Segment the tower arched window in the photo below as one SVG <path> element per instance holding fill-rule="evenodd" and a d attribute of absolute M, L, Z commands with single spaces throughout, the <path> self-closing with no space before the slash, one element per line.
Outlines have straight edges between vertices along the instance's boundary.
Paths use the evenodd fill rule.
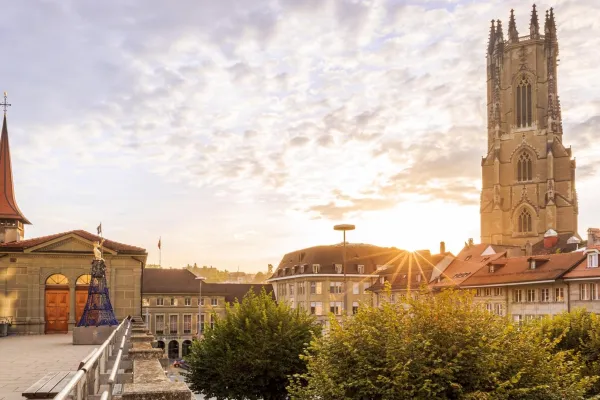
<path fill-rule="evenodd" d="M 518 82 L 516 88 L 516 124 L 518 128 L 530 127 L 532 124 L 532 86 L 526 75 L 522 75 L 521 79 Z"/>
<path fill-rule="evenodd" d="M 527 233 L 532 231 L 532 217 L 530 211 L 525 208 L 523 208 L 518 217 L 518 232 L 521 233 Z"/>
<path fill-rule="evenodd" d="M 526 181 L 531 181 L 533 174 L 533 162 L 531 157 L 528 152 L 522 152 L 519 157 L 517 163 L 517 181 L 521 182 Z"/>

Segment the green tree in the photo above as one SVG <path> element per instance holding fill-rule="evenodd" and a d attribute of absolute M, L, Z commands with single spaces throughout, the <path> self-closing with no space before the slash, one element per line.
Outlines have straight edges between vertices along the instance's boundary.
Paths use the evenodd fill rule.
<path fill-rule="evenodd" d="M 217 319 L 214 328 L 206 330 L 204 339 L 193 343 L 191 353 L 187 358 L 191 368 L 185 377 L 192 391 L 201 393 L 208 398 L 227 399 L 272 400 L 285 399 L 287 395 L 288 376 L 305 372 L 307 367 L 300 356 L 305 350 L 313 337 L 320 333 L 321 328 L 315 319 L 302 310 L 292 309 L 285 303 L 277 303 L 264 290 L 258 295 L 251 289 L 240 303 L 236 301 L 232 306 L 227 306 L 225 316 Z"/>
<path fill-rule="evenodd" d="M 330 332 L 319 339 L 313 341 L 303 358 L 307 363 L 308 369 L 306 373 L 296 375 L 288 389 L 293 399 L 357 399 L 361 400 L 442 399 L 579 399 L 591 385 L 595 379 L 581 376 L 581 363 L 578 356 L 569 351 L 554 351 L 555 342 L 542 337 L 537 330 L 527 325 L 520 327 L 513 326 L 508 320 L 494 315 L 475 303 L 471 292 L 448 290 L 434 296 L 423 291 L 416 299 L 409 298 L 405 304 L 384 304 L 379 308 L 363 306 L 355 316 L 339 323 L 332 317 Z"/>
<path fill-rule="evenodd" d="M 265 274 L 262 272 L 258 272 L 253 278 L 252 283 L 259 284 L 261 284 L 265 282 L 267 278 L 266 274 Z"/>
<path fill-rule="evenodd" d="M 569 312 L 564 312 L 550 318 L 546 318 L 541 321 L 538 326 L 542 336 L 550 340 L 557 340 L 556 351 L 573 350 L 580 356 L 585 365 L 583 373 L 588 376 L 596 376 L 600 375 L 600 318 L 597 314 L 591 313 L 583 308 L 577 308 Z M 588 394 L 600 394 L 600 382 L 598 380 Z"/>

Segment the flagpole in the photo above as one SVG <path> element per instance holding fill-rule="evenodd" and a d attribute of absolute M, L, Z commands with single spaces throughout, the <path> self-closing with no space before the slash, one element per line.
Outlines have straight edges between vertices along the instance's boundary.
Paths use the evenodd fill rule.
<path fill-rule="evenodd" d="M 162 268 L 161 264 L 162 252 L 162 248 L 161 237 L 159 237 L 159 267 Z"/>

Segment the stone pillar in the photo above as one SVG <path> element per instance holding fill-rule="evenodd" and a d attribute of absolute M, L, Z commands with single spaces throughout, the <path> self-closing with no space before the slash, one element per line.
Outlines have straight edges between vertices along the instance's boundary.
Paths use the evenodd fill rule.
<path fill-rule="evenodd" d="M 68 319 L 69 330 L 72 330 L 76 323 L 75 318 L 76 301 L 75 282 L 70 282 L 69 291 L 69 321 Z"/>
<path fill-rule="evenodd" d="M 178 340 L 179 344 L 178 349 L 179 353 L 178 355 L 178 359 L 182 359 L 183 358 L 182 354 L 183 344 L 183 340 L 180 339 Z"/>

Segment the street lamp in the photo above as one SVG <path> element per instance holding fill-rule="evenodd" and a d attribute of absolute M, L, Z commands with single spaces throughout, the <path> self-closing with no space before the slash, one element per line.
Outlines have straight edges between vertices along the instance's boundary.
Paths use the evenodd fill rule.
<path fill-rule="evenodd" d="M 202 309 L 201 308 L 202 302 L 202 298 L 201 294 L 202 282 L 207 279 L 204 277 L 198 277 L 194 278 L 199 281 L 199 290 L 198 309 L 197 330 L 198 341 L 199 339 L 200 341 L 201 331 L 201 318 L 202 312 L 201 314 Z"/>
<path fill-rule="evenodd" d="M 348 305 L 348 298 L 347 300 L 348 292 L 347 282 L 346 269 L 346 231 L 354 230 L 356 226 L 349 224 L 334 225 L 334 230 L 339 231 L 343 231 L 343 263 L 344 285 L 344 310 L 348 315 L 347 303 Z"/>

